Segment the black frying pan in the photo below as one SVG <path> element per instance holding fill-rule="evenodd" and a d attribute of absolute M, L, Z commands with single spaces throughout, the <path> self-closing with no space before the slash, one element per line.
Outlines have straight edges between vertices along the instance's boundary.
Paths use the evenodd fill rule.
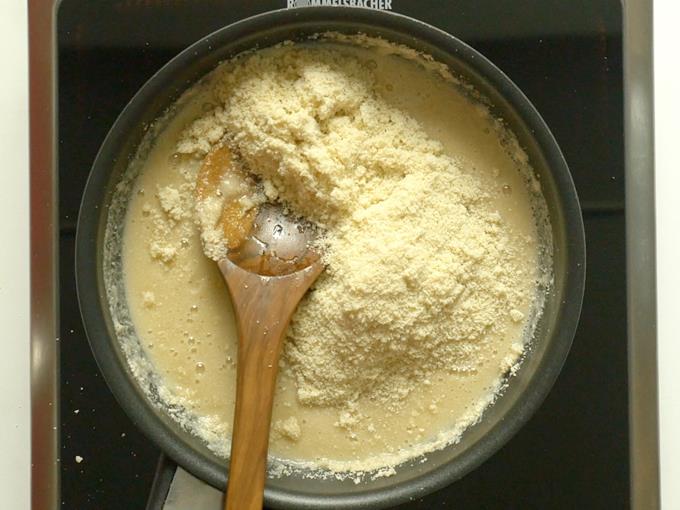
<path fill-rule="evenodd" d="M 456 38 L 429 25 L 401 15 L 358 8 L 318 7 L 275 11 L 243 20 L 209 35 L 175 57 L 145 84 L 119 116 L 99 151 L 86 186 L 79 215 L 76 248 L 76 268 L 78 295 L 84 324 L 95 358 L 114 395 L 131 418 L 162 450 L 184 468 L 217 488 L 225 489 L 227 477 L 227 460 L 218 458 L 197 439 L 179 427 L 168 415 L 152 404 L 133 377 L 117 339 L 104 286 L 103 267 L 103 242 L 113 190 L 138 150 L 148 127 L 167 110 L 190 86 L 224 60 L 251 48 L 269 46 L 285 40 L 300 40 L 319 32 L 336 31 L 379 36 L 424 52 L 449 66 L 455 75 L 461 75 L 491 102 L 494 115 L 503 118 L 523 146 L 538 177 L 547 203 L 553 235 L 553 262 L 554 284 L 547 295 L 544 313 L 536 329 L 535 340 L 516 376 L 478 424 L 467 429 L 459 443 L 427 455 L 427 461 L 408 463 L 397 469 L 397 475 L 355 485 L 352 481 L 311 480 L 292 475 L 268 481 L 264 499 L 269 506 L 279 508 L 385 508 L 433 491 L 455 481 L 487 459 L 515 434 L 541 404 L 554 382 L 569 351 L 581 309 L 585 272 L 585 249 L 583 225 L 577 196 L 567 165 L 548 127 L 522 92 L 486 58 Z"/>

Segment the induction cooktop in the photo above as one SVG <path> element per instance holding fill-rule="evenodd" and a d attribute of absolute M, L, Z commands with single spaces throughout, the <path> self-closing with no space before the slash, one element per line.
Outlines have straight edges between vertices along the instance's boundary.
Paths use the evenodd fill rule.
<path fill-rule="evenodd" d="M 587 274 L 583 311 L 571 352 L 552 391 L 537 413 L 508 444 L 477 469 L 450 486 L 398 508 L 405 510 L 437 508 L 476 509 L 621 509 L 630 507 L 629 407 L 626 284 L 626 209 L 624 171 L 623 7 L 617 0 L 383 0 L 366 2 L 368 7 L 386 9 L 425 21 L 460 38 L 490 59 L 521 88 L 548 124 L 563 151 L 579 193 L 586 230 Z M 75 228 L 82 191 L 95 155 L 108 130 L 137 89 L 174 55 L 208 33 L 245 17 L 278 8 L 302 8 L 318 2 L 307 0 L 262 0 L 255 2 L 236 0 L 61 0 L 56 11 L 56 38 L 57 120 L 60 389 L 59 400 L 61 508 L 81 510 L 162 508 L 175 467 L 130 421 L 117 404 L 98 371 L 82 327 L 75 291 L 74 256 Z"/>

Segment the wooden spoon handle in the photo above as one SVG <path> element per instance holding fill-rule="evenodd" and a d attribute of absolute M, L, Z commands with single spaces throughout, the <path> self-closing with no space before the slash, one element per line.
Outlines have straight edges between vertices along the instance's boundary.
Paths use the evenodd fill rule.
<path fill-rule="evenodd" d="M 225 259 L 219 265 L 229 289 L 236 312 L 239 335 L 236 400 L 228 486 L 225 504 L 226 510 L 258 510 L 262 508 L 270 424 L 280 351 L 289 321 L 300 300 L 322 269 L 321 264 L 315 264 L 300 272 L 282 277 L 264 277 L 244 270 Z"/>
<path fill-rule="evenodd" d="M 250 323 L 243 323 L 240 334 L 238 358 L 236 400 L 226 507 L 227 510 L 261 510 L 266 469 L 268 441 L 280 346 L 279 338 L 283 335 L 283 331 L 268 331 L 271 340 L 266 337 L 262 328 L 252 318 Z"/>

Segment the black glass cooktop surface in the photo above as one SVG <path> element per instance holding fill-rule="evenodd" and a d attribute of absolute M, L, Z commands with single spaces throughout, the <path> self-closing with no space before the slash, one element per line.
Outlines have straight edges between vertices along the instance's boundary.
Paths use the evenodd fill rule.
<path fill-rule="evenodd" d="M 440 508 L 473 509 L 621 509 L 629 507 L 625 261 L 621 4 L 615 0 L 393 0 L 382 5 L 430 23 L 457 36 L 487 56 L 523 90 L 550 126 L 569 164 L 581 200 L 587 236 L 587 281 L 581 320 L 569 358 L 550 395 L 534 417 L 505 447 L 472 473 L 443 490 L 403 506 L 401 510 Z M 62 507 L 71 510 L 143 509 L 146 505 L 160 452 L 125 416 L 100 376 L 82 328 L 75 291 L 74 258 L 75 225 L 82 191 L 97 150 L 114 120 L 139 87 L 166 62 L 191 43 L 222 26 L 257 13 L 286 6 L 286 0 L 235 1 L 227 0 L 98 0 L 62 0 L 57 15 L 60 267 L 61 409 L 61 453 Z"/>

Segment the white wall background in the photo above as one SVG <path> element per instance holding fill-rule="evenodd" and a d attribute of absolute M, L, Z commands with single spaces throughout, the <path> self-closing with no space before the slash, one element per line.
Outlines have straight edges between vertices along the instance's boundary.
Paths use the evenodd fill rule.
<path fill-rule="evenodd" d="M 655 124 L 656 139 L 655 148 L 656 170 L 658 315 L 659 350 L 660 450 L 660 459 L 662 506 L 664 510 L 680 510 L 680 68 L 678 54 L 679 43 L 680 5 L 676 0 L 656 0 L 654 6 Z"/>
<path fill-rule="evenodd" d="M 29 509 L 30 452 L 29 335 L 29 256 L 28 155 L 28 82 L 27 39 L 27 8 L 25 0 L 0 0 L 0 110 L 0 508 L 11 510 Z"/>

